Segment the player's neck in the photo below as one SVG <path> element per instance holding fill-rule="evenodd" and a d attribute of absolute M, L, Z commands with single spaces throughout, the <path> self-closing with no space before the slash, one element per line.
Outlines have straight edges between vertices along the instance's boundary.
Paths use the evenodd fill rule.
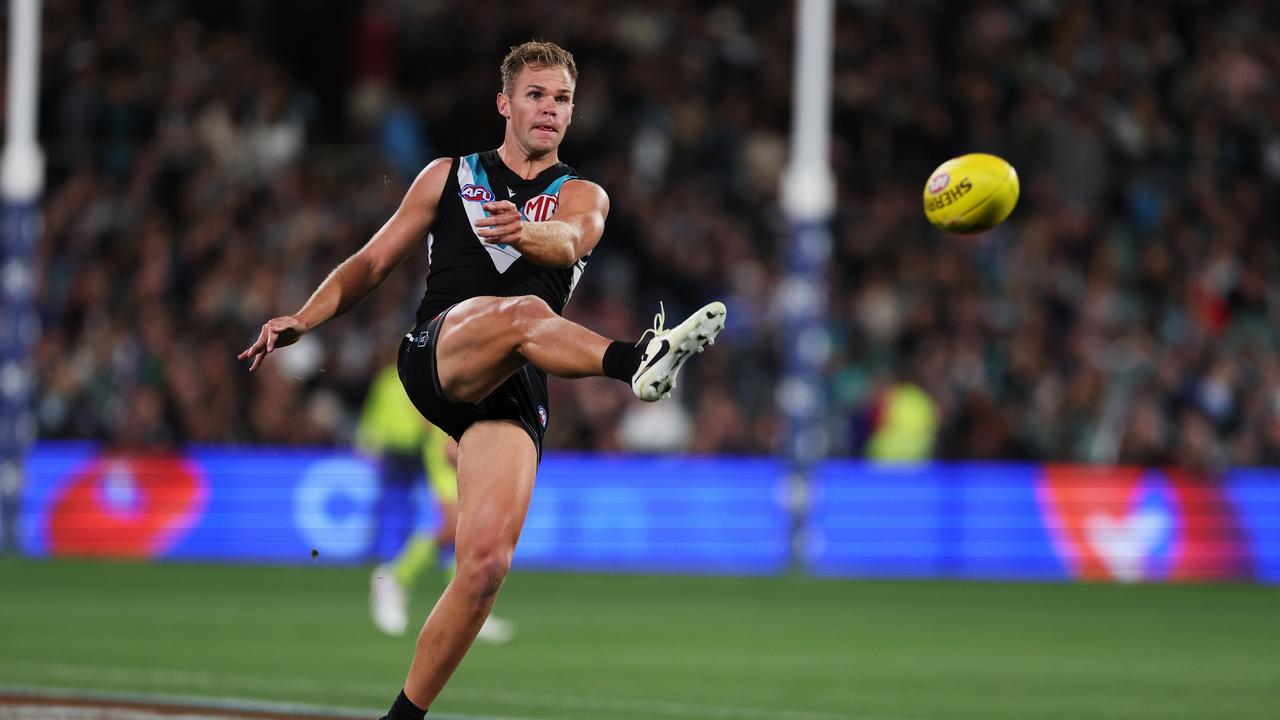
<path fill-rule="evenodd" d="M 558 152 L 554 150 L 542 155 L 533 155 L 521 148 L 518 144 L 507 139 L 498 149 L 498 154 L 505 165 L 517 175 L 524 179 L 531 179 L 538 176 L 544 170 L 558 163 Z"/>

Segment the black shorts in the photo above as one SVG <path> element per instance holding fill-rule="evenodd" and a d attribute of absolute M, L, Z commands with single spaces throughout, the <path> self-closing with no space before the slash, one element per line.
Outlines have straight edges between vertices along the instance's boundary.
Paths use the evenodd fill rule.
<path fill-rule="evenodd" d="M 511 420 L 521 425 L 534 441 L 540 462 L 544 435 L 548 420 L 547 376 L 542 371 L 527 363 L 488 396 L 475 404 L 452 401 L 445 396 L 439 378 L 436 361 L 436 346 L 440 328 L 451 306 L 424 325 L 417 327 L 402 340 L 398 356 L 398 373 L 408 396 L 424 417 L 456 440 L 475 422 L 483 420 Z"/>

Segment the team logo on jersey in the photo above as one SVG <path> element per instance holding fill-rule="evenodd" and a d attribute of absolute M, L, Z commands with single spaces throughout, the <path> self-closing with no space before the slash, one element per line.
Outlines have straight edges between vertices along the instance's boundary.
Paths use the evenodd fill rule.
<path fill-rule="evenodd" d="M 540 423 L 543 429 L 545 429 L 547 425 L 548 419 L 546 410 L 544 406 L 540 405 L 537 408 Z"/>
<path fill-rule="evenodd" d="M 931 179 L 928 185 L 928 191 L 930 195 L 935 195 L 946 189 L 949 184 L 950 180 L 949 174 L 944 172 L 936 175 Z"/>
<path fill-rule="evenodd" d="M 486 187 L 474 184 L 468 184 L 460 189 L 459 194 L 462 199 L 467 201 L 487 203 L 492 202 L 495 198 L 493 192 Z"/>
<path fill-rule="evenodd" d="M 529 222 L 539 222 L 548 220 L 553 216 L 558 204 L 558 196 L 549 194 L 541 194 L 526 202 L 523 209 L 523 214 Z"/>

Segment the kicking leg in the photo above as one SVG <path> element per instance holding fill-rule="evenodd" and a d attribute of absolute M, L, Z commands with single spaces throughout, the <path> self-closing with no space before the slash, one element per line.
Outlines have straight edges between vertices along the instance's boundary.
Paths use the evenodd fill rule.
<path fill-rule="evenodd" d="M 508 297 L 476 297 L 460 303 L 451 310 L 442 324 L 436 348 L 436 360 L 441 384 L 448 398 L 461 402 L 476 402 L 485 397 L 527 362 L 555 376 L 572 378 L 603 374 L 602 358 L 610 343 L 608 339 L 555 314 L 545 302 L 535 296 Z"/>
<path fill-rule="evenodd" d="M 709 304 L 671 330 L 664 329 L 662 314 L 656 321 L 652 337 L 635 344 L 610 340 L 555 314 L 545 302 L 533 295 L 511 298 L 477 297 L 455 305 L 442 324 L 436 346 L 436 360 L 440 382 L 446 395 L 454 401 L 476 403 L 485 397 L 527 362 L 552 375 L 569 378 L 606 375 L 628 382 L 640 398 L 650 402 L 665 396 L 675 384 L 675 376 L 687 357 L 713 343 L 717 333 L 724 327 L 725 307 L 717 302 Z"/>
<path fill-rule="evenodd" d="M 457 573 L 436 604 L 420 632 L 403 694 L 418 708 L 428 708 L 465 655 L 487 617 L 508 570 L 527 512 L 537 467 L 537 452 L 531 438 L 520 425 L 510 421 L 481 421 L 466 430 L 459 445 L 458 466 L 459 509 L 456 541 Z"/>

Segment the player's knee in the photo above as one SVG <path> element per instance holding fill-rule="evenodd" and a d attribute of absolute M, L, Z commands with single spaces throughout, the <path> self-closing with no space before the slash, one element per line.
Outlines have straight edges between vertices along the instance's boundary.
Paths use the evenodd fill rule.
<path fill-rule="evenodd" d="M 479 599 L 488 599 L 497 594 L 510 570 L 512 552 L 499 552 L 495 551 L 459 559 L 456 577 L 464 583 L 468 592 L 475 595 Z"/>
<path fill-rule="evenodd" d="M 552 317 L 554 313 L 544 300 L 535 296 L 527 295 L 507 299 L 502 303 L 501 311 L 511 325 L 520 334 L 527 333 L 536 322 Z"/>

